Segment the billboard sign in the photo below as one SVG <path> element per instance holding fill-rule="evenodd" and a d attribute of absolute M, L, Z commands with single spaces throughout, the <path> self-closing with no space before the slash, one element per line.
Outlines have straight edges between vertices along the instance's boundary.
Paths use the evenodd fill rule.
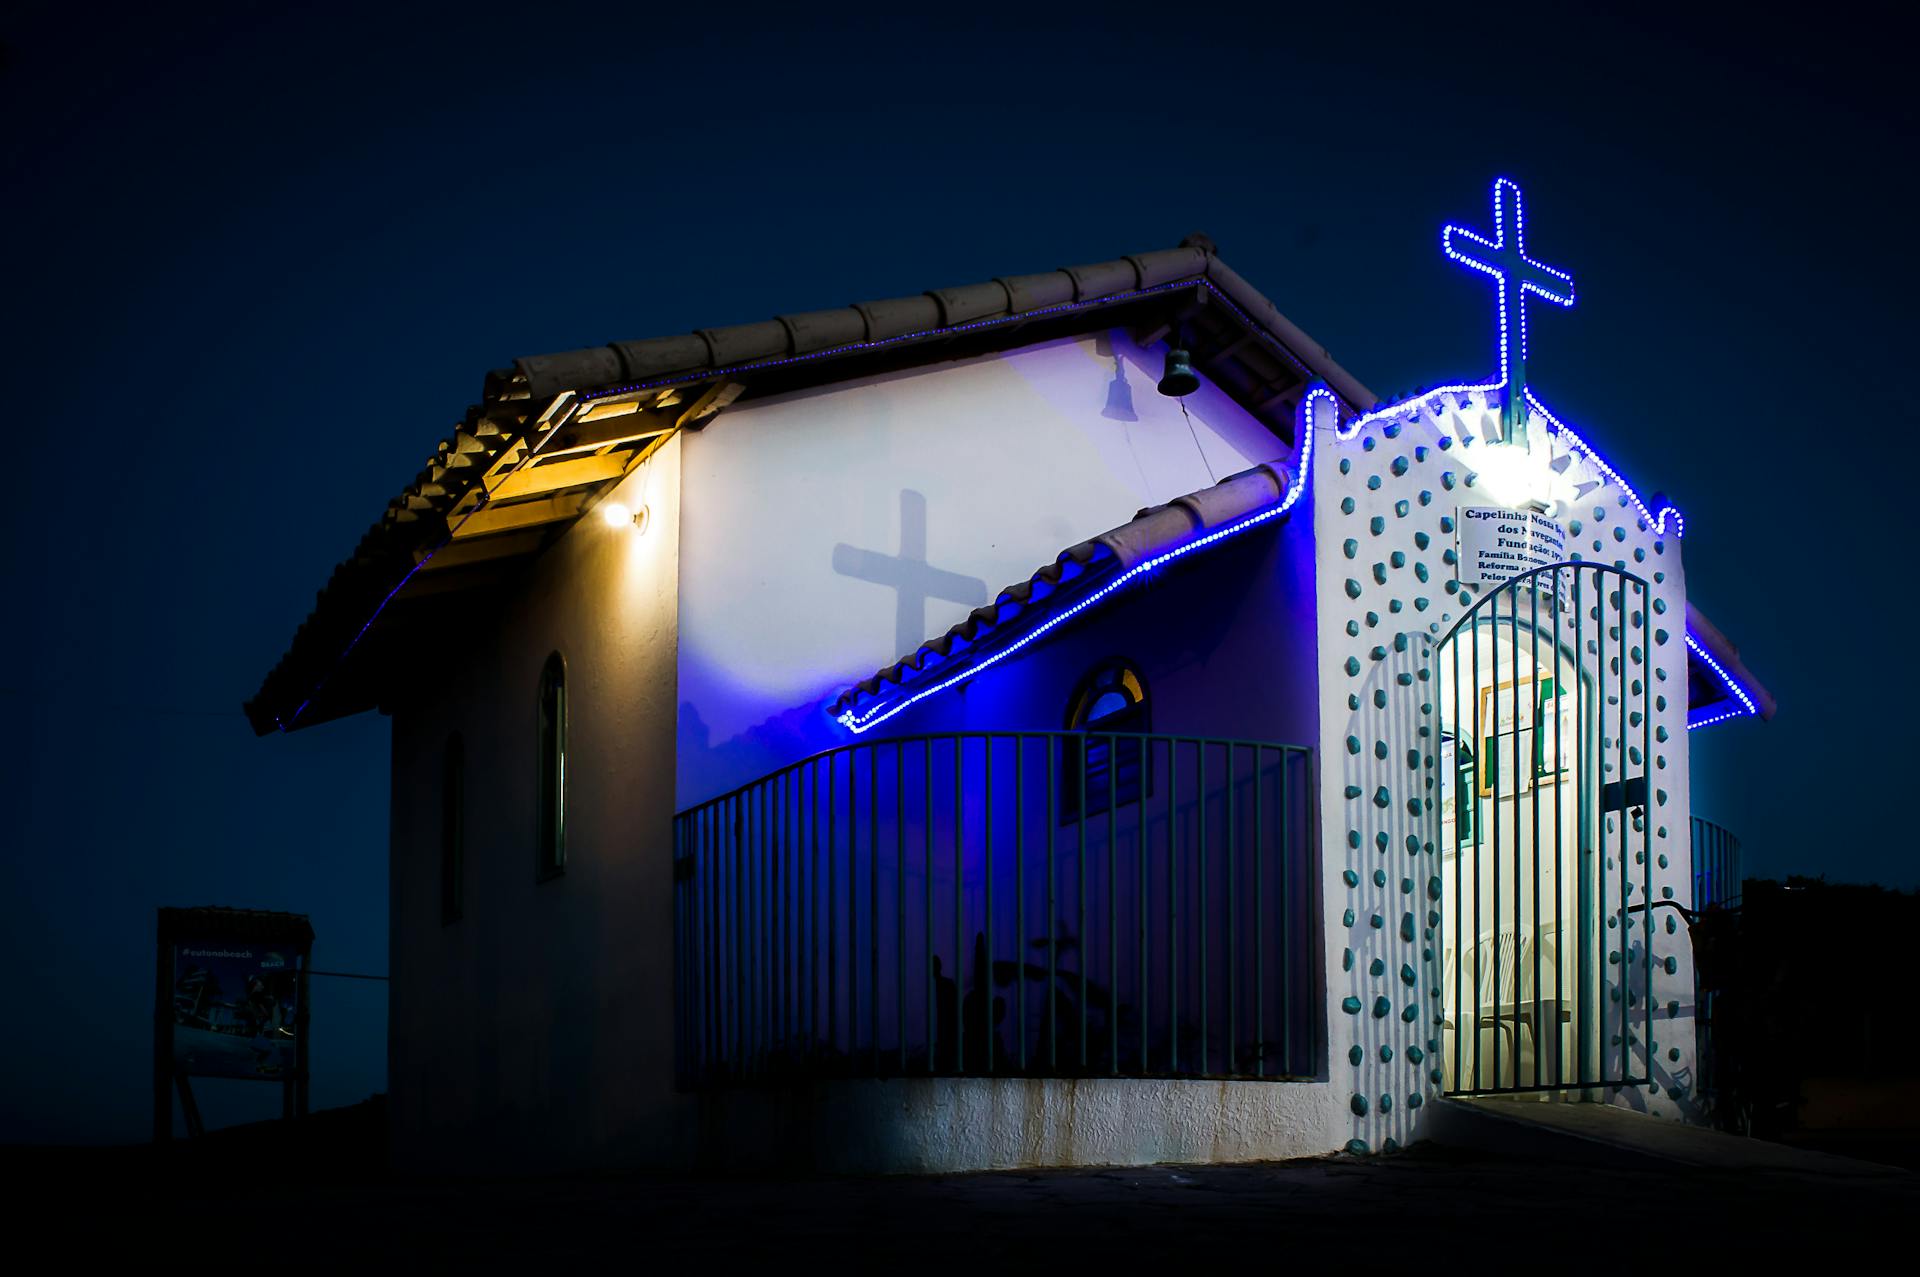
<path fill-rule="evenodd" d="M 295 1072 L 298 1062 L 296 1046 L 300 951 L 292 946 L 228 940 L 187 940 L 172 944 L 172 1061 L 175 1074 L 283 1081 Z"/>

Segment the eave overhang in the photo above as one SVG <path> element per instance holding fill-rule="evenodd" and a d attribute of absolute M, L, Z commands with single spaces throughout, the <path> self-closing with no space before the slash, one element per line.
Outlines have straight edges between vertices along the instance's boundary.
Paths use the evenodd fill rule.
<path fill-rule="evenodd" d="M 697 428 L 731 404 L 918 366 L 973 357 L 1091 331 L 1125 326 L 1145 345 L 1179 334 L 1198 370 L 1274 431 L 1284 452 L 1294 447 L 1292 414 L 1309 380 L 1324 380 L 1351 410 L 1370 401 L 1369 391 L 1217 257 L 1205 237 L 1192 237 L 1179 247 L 1078 267 L 694 333 L 525 359 L 486 377 L 483 396 L 332 575 L 282 658 L 244 708 L 256 732 L 287 731 L 378 707 L 450 627 L 484 614 L 485 603 L 674 432 Z"/>

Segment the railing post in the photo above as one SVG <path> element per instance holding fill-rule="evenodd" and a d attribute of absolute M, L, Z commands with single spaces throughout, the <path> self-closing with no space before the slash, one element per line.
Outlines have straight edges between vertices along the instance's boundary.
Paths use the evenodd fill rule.
<path fill-rule="evenodd" d="M 1031 1070 L 1027 985 L 1041 974 L 1026 963 L 1028 801 L 1039 794 L 1027 775 L 1027 737 L 1043 742 L 1045 758 L 1046 884 L 1046 1069 L 1074 1076 L 1288 1076 L 1300 1073 L 1289 1045 L 1281 1068 L 1268 1070 L 1270 973 L 1281 981 L 1275 1002 L 1285 1042 L 1303 969 L 1291 950 L 1289 918 L 1268 919 L 1275 891 L 1285 914 L 1294 846 L 1288 772 L 1296 752 L 1311 766 L 1311 751 L 1256 742 L 1135 733 L 955 733 L 850 745 L 792 764 L 673 818 L 674 1069 L 685 1086 L 738 1083 L 817 1066 L 875 1077 L 913 1068 L 914 1016 L 921 1013 L 927 1070 L 977 1076 Z M 1062 970 L 1058 848 L 1061 745 L 1074 749 L 1078 833 L 1078 975 Z M 920 760 L 925 970 L 909 1000 L 911 931 L 907 876 L 909 752 Z M 1166 750 L 1165 962 L 1154 954 L 1152 788 L 1161 747 Z M 1006 884 L 997 881 L 1005 784 L 999 742 L 1012 736 L 1012 955 L 1007 961 L 999 924 Z M 1213 894 L 1207 752 L 1225 750 L 1227 855 L 1221 893 Z M 1199 937 L 1199 1062 L 1182 1061 L 1182 933 Z M 1185 747 L 1196 751 L 1197 890 L 1186 893 L 1179 760 Z M 966 828 L 976 798 L 982 824 L 978 943 L 967 937 Z M 1212 1058 L 1213 958 L 1226 960 L 1227 1046 L 1221 1060 Z M 1014 1006 L 1005 1020 L 1018 1045 L 1008 1051 L 996 1015 L 997 968 L 1011 965 Z M 1078 1061 L 1059 1059 L 1058 1028 L 1078 982 Z M 953 747 L 951 812 L 935 795 L 936 739 Z M 939 919 L 952 890 L 952 980 L 937 975 Z M 884 947 L 893 942 L 895 1043 L 884 1043 Z M 935 825 L 951 822 L 951 887 L 937 887 Z M 1123 783 L 1134 815 L 1130 871 L 1120 861 L 1119 817 Z M 1165 971 L 1165 1057 L 1156 1062 L 1155 972 Z M 884 755 L 892 750 L 893 836 L 888 840 L 881 811 Z M 1238 760 L 1242 748 L 1253 756 L 1251 811 L 1238 806 Z M 1213 953 L 1210 904 L 1219 898 L 1228 914 L 1220 956 Z M 893 908 L 883 907 L 881 858 L 892 844 Z M 978 795 L 972 795 L 966 753 L 976 741 L 982 750 Z M 1277 759 L 1278 816 L 1270 808 L 1266 763 Z M 1091 833 L 1091 819 L 1107 821 L 1103 867 Z M 1106 987 L 1092 979 L 1097 950 L 1105 949 Z M 1130 919 L 1122 908 L 1122 878 L 1137 896 Z M 1252 865 L 1242 865 L 1243 834 L 1251 838 Z M 972 1051 L 964 1041 L 970 1023 L 982 1033 Z M 953 1035 L 950 1057 L 939 1049 L 942 1030 Z M 1095 1012 L 1103 1016 L 1103 1040 L 1092 1033 Z M 863 970 L 869 1002 L 860 1003 Z"/>
<path fill-rule="evenodd" d="M 1027 1067 L 1026 1001 L 1026 928 L 1024 859 L 1026 811 L 1025 794 L 1024 735 L 1017 733 L 1014 737 L 1015 751 L 1015 861 L 1016 913 L 1014 963 L 1015 973 L 1014 984 L 1018 1043 L 1017 1068 L 1024 1074 Z"/>
<path fill-rule="evenodd" d="M 1179 1068 L 1178 876 L 1179 872 L 1177 835 L 1179 812 L 1177 797 L 1177 762 L 1179 741 L 1170 738 L 1167 742 L 1168 766 L 1167 800 L 1168 824 L 1167 918 L 1168 923 L 1169 1053 L 1169 1074 L 1178 1074 Z"/>
<path fill-rule="evenodd" d="M 982 815 L 984 919 L 981 933 L 984 960 L 978 978 L 984 983 L 977 991 L 982 1003 L 983 1040 L 986 1057 L 986 1071 L 991 1075 L 995 1069 L 992 962 L 994 913 L 993 876 L 993 836 L 994 830 L 993 769 L 994 735 L 988 734 L 983 737 L 984 798 Z"/>

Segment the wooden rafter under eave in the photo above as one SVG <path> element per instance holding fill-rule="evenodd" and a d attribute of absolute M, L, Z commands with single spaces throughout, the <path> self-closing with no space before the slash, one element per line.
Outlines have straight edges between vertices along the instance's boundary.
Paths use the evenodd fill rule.
<path fill-rule="evenodd" d="M 429 556 L 423 551 L 418 555 L 425 572 L 441 571 L 474 563 L 531 553 L 541 548 L 552 533 L 552 524 L 543 524 L 489 537 L 456 540 L 443 544 Z"/>
<path fill-rule="evenodd" d="M 661 414 L 648 412 L 631 412 L 626 414 L 596 419 L 585 419 L 571 423 L 558 429 L 544 456 L 559 457 L 645 441 L 674 429 L 673 420 Z"/>
<path fill-rule="evenodd" d="M 453 531 L 452 536 L 456 541 L 576 518 L 581 513 L 590 494 L 586 489 L 562 492 L 548 497 L 511 504 L 491 504 L 466 517 Z"/>
<path fill-rule="evenodd" d="M 590 456 L 555 461 L 544 465 L 527 466 L 503 475 L 490 483 L 490 501 L 498 501 L 537 495 L 569 488 L 592 485 L 619 478 L 626 473 L 629 457 L 622 454 Z"/>

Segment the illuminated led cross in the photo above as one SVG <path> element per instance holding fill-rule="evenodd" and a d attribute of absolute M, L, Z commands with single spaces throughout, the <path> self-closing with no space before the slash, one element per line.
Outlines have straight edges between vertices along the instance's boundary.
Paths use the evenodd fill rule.
<path fill-rule="evenodd" d="M 1505 442 L 1514 443 L 1525 420 L 1527 340 L 1526 297 L 1530 293 L 1563 307 L 1570 307 L 1576 298 L 1572 277 L 1526 256 L 1523 196 L 1517 184 L 1503 177 L 1495 181 L 1492 194 L 1494 237 L 1491 241 L 1461 226 L 1449 224 L 1443 229 L 1443 251 L 1453 260 L 1494 277 L 1499 287 L 1498 304 L 1500 371 L 1503 388 L 1502 428 Z"/>

